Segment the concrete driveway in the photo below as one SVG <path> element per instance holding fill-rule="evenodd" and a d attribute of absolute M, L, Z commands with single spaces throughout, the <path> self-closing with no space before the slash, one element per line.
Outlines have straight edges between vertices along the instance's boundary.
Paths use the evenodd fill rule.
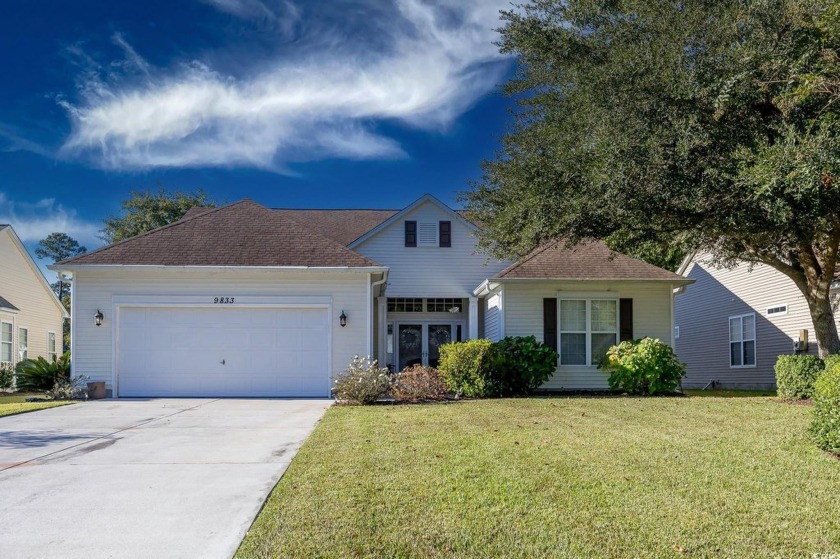
<path fill-rule="evenodd" d="M 232 556 L 266 498 L 331 402 L 327 400 L 156 399 L 152 400 L 101 400 L 0 418 L 0 541 L 0 556 L 13 558 L 152 557 L 227 558 Z"/>

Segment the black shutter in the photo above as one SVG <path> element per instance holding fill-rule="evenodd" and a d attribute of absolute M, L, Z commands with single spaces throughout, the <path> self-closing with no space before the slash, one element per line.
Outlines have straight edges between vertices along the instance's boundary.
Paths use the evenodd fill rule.
<path fill-rule="evenodd" d="M 557 351 L 557 303 L 557 298 L 545 298 L 543 301 L 543 324 L 544 328 L 543 337 L 544 343 L 548 346 Z"/>
<path fill-rule="evenodd" d="M 417 221 L 405 221 L 405 247 L 417 247 Z"/>
<path fill-rule="evenodd" d="M 619 341 L 625 341 L 634 339 L 633 328 L 633 299 L 629 298 L 620 298 L 619 319 L 620 320 L 619 327 Z"/>
<path fill-rule="evenodd" d="M 451 221 L 439 221 L 439 247 L 451 247 Z"/>

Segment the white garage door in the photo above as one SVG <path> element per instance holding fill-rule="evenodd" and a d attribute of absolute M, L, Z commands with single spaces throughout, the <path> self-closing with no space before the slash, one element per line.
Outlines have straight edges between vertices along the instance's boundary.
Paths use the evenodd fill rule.
<path fill-rule="evenodd" d="M 122 397 L 152 397 L 175 396 L 198 397 L 327 397 L 330 391 L 329 368 L 329 322 L 327 309 L 299 308 L 141 308 L 123 307 L 119 312 L 117 358 L 118 395 Z"/>

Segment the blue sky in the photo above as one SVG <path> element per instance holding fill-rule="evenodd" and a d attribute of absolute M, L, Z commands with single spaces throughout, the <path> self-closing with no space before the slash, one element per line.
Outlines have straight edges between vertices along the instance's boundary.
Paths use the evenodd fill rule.
<path fill-rule="evenodd" d="M 452 204 L 457 192 L 479 176 L 481 160 L 492 157 L 509 117 L 510 101 L 501 96 L 497 87 L 511 74 L 512 62 L 496 50 L 498 11 L 510 5 L 500 0 L 201 0 L 122 2 L 81 0 L 10 0 L 0 3 L 0 72 L 0 222 L 10 222 L 29 248 L 53 230 L 67 232 L 92 249 L 100 244 L 96 237 L 103 218 L 119 210 L 119 202 L 133 189 L 203 189 L 220 203 L 247 197 L 273 207 L 403 207 L 427 191 Z"/>

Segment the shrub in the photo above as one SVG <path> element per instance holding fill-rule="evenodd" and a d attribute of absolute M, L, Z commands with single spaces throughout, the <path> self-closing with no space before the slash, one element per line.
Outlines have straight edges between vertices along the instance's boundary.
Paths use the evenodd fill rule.
<path fill-rule="evenodd" d="M 606 358 L 598 368 L 611 373 L 608 382 L 610 388 L 637 395 L 649 395 L 674 392 L 681 384 L 681 380 L 685 373 L 685 364 L 679 362 L 671 347 L 658 340 L 646 337 L 638 340 L 625 341 L 609 349 Z"/>
<path fill-rule="evenodd" d="M 87 399 L 87 389 L 86 384 L 91 377 L 83 376 L 72 378 L 59 378 L 51 389 L 45 393 L 47 396 L 55 400 L 70 400 Z"/>
<path fill-rule="evenodd" d="M 374 403 L 388 393 L 390 386 L 390 375 L 387 368 L 380 368 L 377 361 L 366 357 L 355 356 L 344 373 L 335 378 L 333 389 L 333 395 L 339 402 L 354 405 L 368 405 Z"/>
<path fill-rule="evenodd" d="M 57 359 L 50 361 L 42 357 L 22 360 L 17 365 L 15 371 L 16 385 L 19 390 L 50 390 L 60 378 L 69 378 L 70 372 L 70 353 L 66 352 Z"/>
<path fill-rule="evenodd" d="M 0 363 L 0 390 L 10 390 L 14 385 L 14 366 L 8 363 Z"/>
<path fill-rule="evenodd" d="M 446 389 L 438 371 L 434 368 L 415 365 L 393 376 L 390 392 L 396 402 L 413 402 L 443 400 L 446 396 Z"/>
<path fill-rule="evenodd" d="M 448 392 L 461 396 L 470 397 L 484 397 L 486 389 L 486 378 L 487 356 L 492 344 L 488 339 L 478 339 L 461 342 L 451 342 L 440 346 L 439 372 L 445 387 Z"/>
<path fill-rule="evenodd" d="M 836 454 L 840 454 L 840 364 L 835 363 L 825 369 L 814 384 L 811 433 L 818 447 Z"/>
<path fill-rule="evenodd" d="M 831 368 L 835 366 L 840 365 L 840 354 L 830 354 L 825 357 L 824 362 L 824 368 L 827 369 Z"/>
<path fill-rule="evenodd" d="M 788 400 L 810 399 L 813 395 L 815 381 L 825 367 L 824 363 L 819 357 L 811 355 L 780 355 L 775 366 L 775 370 L 778 396 L 783 399 Z"/>
<path fill-rule="evenodd" d="M 548 346 L 536 340 L 534 336 L 525 337 L 507 337 L 493 344 L 489 354 L 488 367 L 488 393 L 497 396 L 515 396 L 528 395 L 545 383 L 556 371 L 558 356 L 557 352 Z"/>

